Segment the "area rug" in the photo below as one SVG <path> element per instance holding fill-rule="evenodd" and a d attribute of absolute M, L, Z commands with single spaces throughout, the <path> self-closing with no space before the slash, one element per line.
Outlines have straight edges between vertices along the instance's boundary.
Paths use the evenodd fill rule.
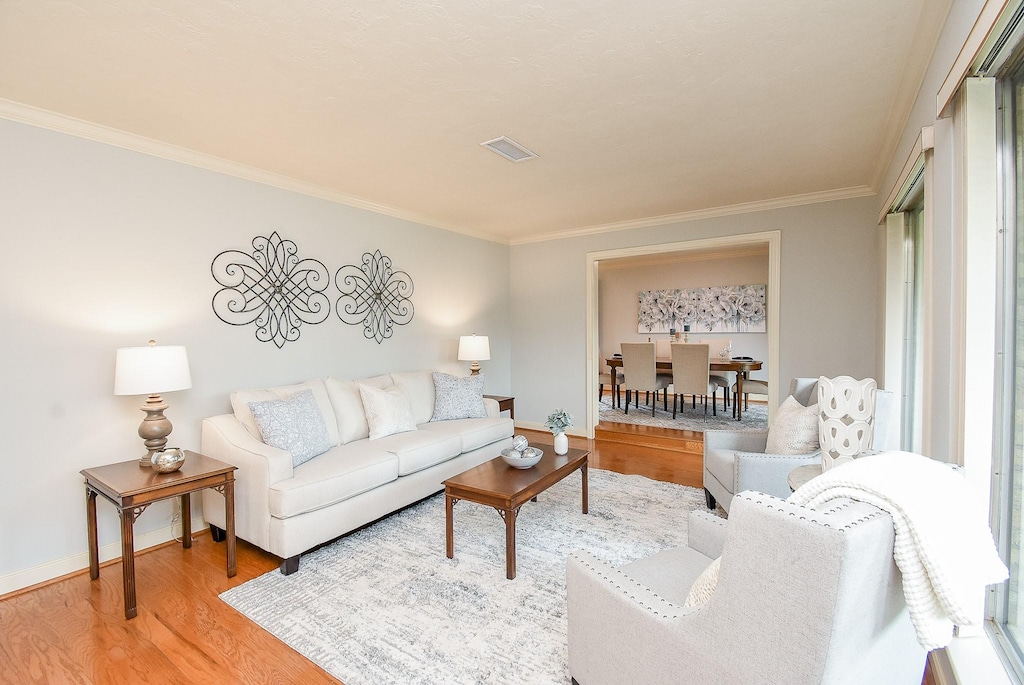
<path fill-rule="evenodd" d="M 749 408 L 743 411 L 742 420 L 737 422 L 732 416 L 731 410 L 723 411 L 719 403 L 718 417 L 713 415 L 709 403 L 707 421 L 704 420 L 703 408 L 699 401 L 695 409 L 687 400 L 685 411 L 677 412 L 677 417 L 672 419 L 671 403 L 667 412 L 662 409 L 663 403 L 659 401 L 655 409 L 655 415 L 651 417 L 651 407 L 641 401 L 639 409 L 631 405 L 628 415 L 620 408 L 612 407 L 610 393 L 601 397 L 599 408 L 599 418 L 601 422 L 623 423 L 681 430 L 697 431 L 716 430 L 767 430 L 767 406 L 763 404 L 751 404 Z M 623 405 L 625 400 L 623 392 Z"/>
<path fill-rule="evenodd" d="M 495 510 L 466 501 L 455 506 L 455 559 L 445 558 L 445 518 L 443 493 L 435 496 L 301 558 L 300 571 L 287 577 L 275 570 L 220 595 L 224 601 L 348 685 L 488 683 L 568 683 L 565 590 L 566 555 L 573 550 L 586 549 L 616 566 L 686 542 L 687 512 L 705 505 L 701 490 L 592 468 L 589 475 L 589 515 L 581 514 L 581 474 L 574 473 L 520 509 L 517 528 L 517 578 L 505 578 L 504 523 Z"/>

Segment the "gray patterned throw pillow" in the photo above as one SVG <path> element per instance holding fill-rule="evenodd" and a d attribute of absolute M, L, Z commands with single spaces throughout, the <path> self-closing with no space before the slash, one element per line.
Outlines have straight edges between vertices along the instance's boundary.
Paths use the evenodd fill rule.
<path fill-rule="evenodd" d="M 450 374 L 439 372 L 432 372 L 435 388 L 435 403 L 433 416 L 431 421 L 438 421 L 468 418 L 483 418 L 487 416 L 482 394 L 484 379 L 482 375 L 473 375 L 466 377 L 458 377 Z"/>
<path fill-rule="evenodd" d="M 332 446 L 325 422 L 311 390 L 306 389 L 284 400 L 271 400 L 247 403 L 259 428 L 265 444 L 287 451 L 292 455 L 293 468 L 327 451 Z"/>

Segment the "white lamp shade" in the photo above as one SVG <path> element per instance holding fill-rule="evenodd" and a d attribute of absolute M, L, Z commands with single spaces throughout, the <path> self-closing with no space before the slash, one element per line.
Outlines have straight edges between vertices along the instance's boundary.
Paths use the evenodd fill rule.
<path fill-rule="evenodd" d="M 188 389 L 192 384 L 185 346 L 149 346 L 141 347 L 121 348 L 117 350 L 114 389 L 114 395 L 146 395 Z"/>
<path fill-rule="evenodd" d="M 459 345 L 458 360 L 463 361 L 478 361 L 490 359 L 489 344 L 489 340 L 487 336 L 482 336 L 472 335 L 470 336 L 461 336 Z"/>

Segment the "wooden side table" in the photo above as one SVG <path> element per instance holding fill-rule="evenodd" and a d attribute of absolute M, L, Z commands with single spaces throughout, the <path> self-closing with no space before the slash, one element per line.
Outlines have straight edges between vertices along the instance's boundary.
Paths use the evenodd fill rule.
<path fill-rule="evenodd" d="M 484 397 L 497 401 L 499 406 L 499 411 L 503 411 L 508 410 L 510 414 L 510 418 L 514 420 L 514 397 L 510 396 L 484 395 Z"/>
<path fill-rule="evenodd" d="M 171 473 L 159 473 L 152 468 L 140 467 L 138 458 L 130 461 L 85 469 L 80 472 L 85 478 L 90 571 L 92 581 L 99 578 L 98 540 L 96 517 L 96 496 L 100 495 L 116 507 L 121 519 L 122 557 L 125 619 L 131 619 L 137 615 L 135 579 L 133 526 L 136 519 L 153 502 L 177 497 L 181 497 L 182 543 L 184 548 L 191 547 L 190 493 L 213 487 L 225 497 L 227 549 L 227 577 L 236 575 L 236 545 L 234 515 L 234 466 L 187 450 L 185 462 L 179 470 Z"/>

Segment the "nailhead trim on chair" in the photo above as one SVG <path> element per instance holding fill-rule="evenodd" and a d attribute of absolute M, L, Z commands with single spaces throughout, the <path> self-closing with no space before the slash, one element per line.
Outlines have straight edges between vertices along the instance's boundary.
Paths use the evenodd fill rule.
<path fill-rule="evenodd" d="M 808 510 L 801 506 L 792 504 L 784 500 L 767 494 L 748 491 L 736 496 L 762 505 L 766 508 L 775 510 L 793 516 L 798 516 L 798 511 L 811 512 L 812 516 L 805 513 L 799 516 L 799 520 L 805 520 L 827 528 L 843 531 L 850 530 L 854 527 L 885 515 L 883 511 L 877 509 L 870 514 L 836 527 L 833 522 L 823 519 L 843 509 L 850 507 L 853 503 L 849 501 L 835 504 L 830 510 Z"/>
<path fill-rule="evenodd" d="M 701 511 L 700 513 L 705 515 L 699 516 L 702 520 L 714 523 L 716 525 L 720 526 L 724 526 L 727 524 L 727 520 L 721 517 L 709 512 L 705 512 Z"/>
<path fill-rule="evenodd" d="M 600 577 L 606 580 L 640 606 L 646 609 L 655 615 L 663 618 L 672 619 L 679 618 L 681 614 L 673 613 L 661 613 L 653 606 L 645 604 L 642 600 L 637 600 L 635 595 L 629 593 L 634 590 L 639 589 L 668 608 L 667 610 L 679 611 L 680 607 L 661 597 L 651 590 L 634 579 L 616 569 L 610 569 L 615 575 L 614 579 L 599 568 L 594 566 L 587 560 L 573 552 L 568 555 L 577 561 Z M 629 591 L 618 584 L 617 579 L 625 584 L 630 584 L 634 586 Z"/>

